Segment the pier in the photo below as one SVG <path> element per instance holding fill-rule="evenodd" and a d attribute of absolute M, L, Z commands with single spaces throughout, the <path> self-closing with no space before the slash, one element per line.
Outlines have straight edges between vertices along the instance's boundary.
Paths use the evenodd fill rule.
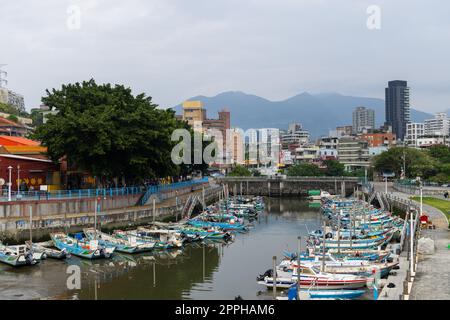
<path fill-rule="evenodd" d="M 335 195 L 348 196 L 353 194 L 360 184 L 360 179 L 355 177 L 290 177 L 281 176 L 277 177 L 229 177 L 217 178 L 217 181 L 228 186 L 230 192 L 236 192 L 236 194 L 250 194 L 273 197 L 292 196 L 301 196 L 306 197 L 309 190 L 323 190 Z"/>

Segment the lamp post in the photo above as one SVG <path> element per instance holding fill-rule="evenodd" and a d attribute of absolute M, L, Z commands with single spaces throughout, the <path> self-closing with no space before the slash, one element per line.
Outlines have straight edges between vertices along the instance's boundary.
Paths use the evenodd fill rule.
<path fill-rule="evenodd" d="M 20 194 L 20 165 L 17 165 L 17 175 L 18 173 L 17 182 L 17 194 Z"/>
<path fill-rule="evenodd" d="M 8 201 L 11 201 L 11 187 L 12 183 L 11 182 L 11 178 L 12 166 L 9 166 L 8 168 L 9 172 L 9 176 L 8 189 Z"/>
<path fill-rule="evenodd" d="M 420 198 L 420 216 L 424 215 L 423 214 L 423 185 L 420 177 L 418 177 L 419 182 Z"/>
<path fill-rule="evenodd" d="M 388 179 L 386 175 L 385 180 L 385 192 L 387 195 L 388 191 Z"/>

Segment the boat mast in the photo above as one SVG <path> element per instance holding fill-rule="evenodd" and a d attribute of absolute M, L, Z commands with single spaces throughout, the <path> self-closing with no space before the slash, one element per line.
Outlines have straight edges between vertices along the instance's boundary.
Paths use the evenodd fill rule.
<path fill-rule="evenodd" d="M 30 226 L 29 232 L 30 234 L 30 244 L 32 244 L 32 206 L 30 206 L 29 208 L 30 222 L 29 220 Z"/>
<path fill-rule="evenodd" d="M 326 238 L 326 221 L 324 221 L 323 230 L 323 242 L 322 259 L 322 272 L 326 271 L 325 270 L 325 254 Z"/>

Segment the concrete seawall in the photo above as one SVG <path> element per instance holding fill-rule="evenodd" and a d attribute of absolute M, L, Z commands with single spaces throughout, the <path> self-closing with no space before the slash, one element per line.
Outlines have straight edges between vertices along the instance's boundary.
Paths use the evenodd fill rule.
<path fill-rule="evenodd" d="M 35 238 L 47 237 L 50 232 L 62 230 L 68 232 L 78 231 L 85 227 L 94 225 L 95 217 L 95 198 L 85 198 L 83 199 L 47 200 L 39 201 L 17 201 L 13 203 L 2 203 L 0 222 L 0 239 L 7 239 L 19 242 L 29 238 L 30 220 L 30 207 L 33 213 L 31 224 Z M 132 224 L 137 224 L 152 220 L 159 220 L 169 217 L 180 217 L 186 199 L 192 194 L 201 194 L 205 187 L 205 203 L 217 200 L 219 187 L 206 184 L 197 185 L 159 193 L 151 196 L 149 203 L 143 206 L 135 206 L 141 196 L 120 196 L 109 198 L 101 198 L 100 203 L 100 210 L 97 214 L 97 223 L 102 226 L 110 226 L 123 227 Z"/>

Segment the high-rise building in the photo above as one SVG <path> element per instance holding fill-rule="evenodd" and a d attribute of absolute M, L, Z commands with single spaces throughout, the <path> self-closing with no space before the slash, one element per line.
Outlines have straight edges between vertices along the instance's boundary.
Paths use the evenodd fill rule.
<path fill-rule="evenodd" d="M 433 119 L 428 119 L 424 121 L 424 135 L 431 136 L 449 136 L 450 132 L 450 120 L 447 115 L 446 113 L 442 112 L 441 113 L 437 113 Z"/>
<path fill-rule="evenodd" d="M 202 131 L 202 124 L 205 119 L 206 121 L 206 110 L 203 106 L 203 103 L 200 101 L 185 101 L 182 106 L 183 110 L 183 120 L 187 121 L 189 125 L 191 125 L 195 131 Z"/>
<path fill-rule="evenodd" d="M 339 139 L 338 148 L 338 154 L 339 162 L 343 163 L 347 171 L 352 171 L 360 169 L 368 168 L 370 166 L 369 155 L 369 149 L 367 141 L 354 137 L 344 137 Z"/>
<path fill-rule="evenodd" d="M 389 81 L 388 86 L 385 90 L 385 102 L 386 124 L 392 126 L 392 130 L 398 139 L 403 140 L 405 139 L 407 125 L 410 121 L 410 103 L 409 88 L 407 85 L 407 81 L 396 80 L 394 81 Z"/>
<path fill-rule="evenodd" d="M 337 138 L 351 136 L 353 132 L 353 127 L 348 125 L 346 126 L 342 126 L 336 127 L 336 130 L 332 130 L 329 135 L 332 136 L 339 137 Z"/>
<path fill-rule="evenodd" d="M 238 129 L 234 128 L 230 130 L 231 132 L 231 151 L 233 163 L 238 164 L 244 164 L 245 162 L 244 137 L 244 133 L 242 129 Z"/>
<path fill-rule="evenodd" d="M 353 112 L 353 127 L 352 125 L 353 133 L 355 134 L 363 132 L 364 129 L 374 129 L 375 127 L 375 112 L 373 109 L 369 109 L 364 107 L 357 107 Z"/>
<path fill-rule="evenodd" d="M 418 147 L 418 138 L 423 137 L 425 134 L 424 127 L 424 123 L 408 123 L 407 126 L 407 130 L 405 138 L 405 141 L 408 146 L 414 147 Z"/>
<path fill-rule="evenodd" d="M 5 65 L 1 64 L 0 65 L 0 103 L 8 104 L 14 107 L 18 110 L 21 111 L 25 111 L 25 106 L 24 99 L 23 95 L 17 93 L 13 91 L 8 89 L 6 86 L 8 82 L 6 79 L 7 74 L 5 71 L 1 70 L 1 67 Z"/>
<path fill-rule="evenodd" d="M 283 150 L 284 149 L 289 149 L 290 146 L 295 145 L 295 148 L 302 146 L 309 143 L 310 139 L 310 134 L 308 130 L 303 129 L 301 124 L 297 123 L 291 123 L 288 128 L 288 132 L 284 134 L 281 135 L 281 141 Z"/>

